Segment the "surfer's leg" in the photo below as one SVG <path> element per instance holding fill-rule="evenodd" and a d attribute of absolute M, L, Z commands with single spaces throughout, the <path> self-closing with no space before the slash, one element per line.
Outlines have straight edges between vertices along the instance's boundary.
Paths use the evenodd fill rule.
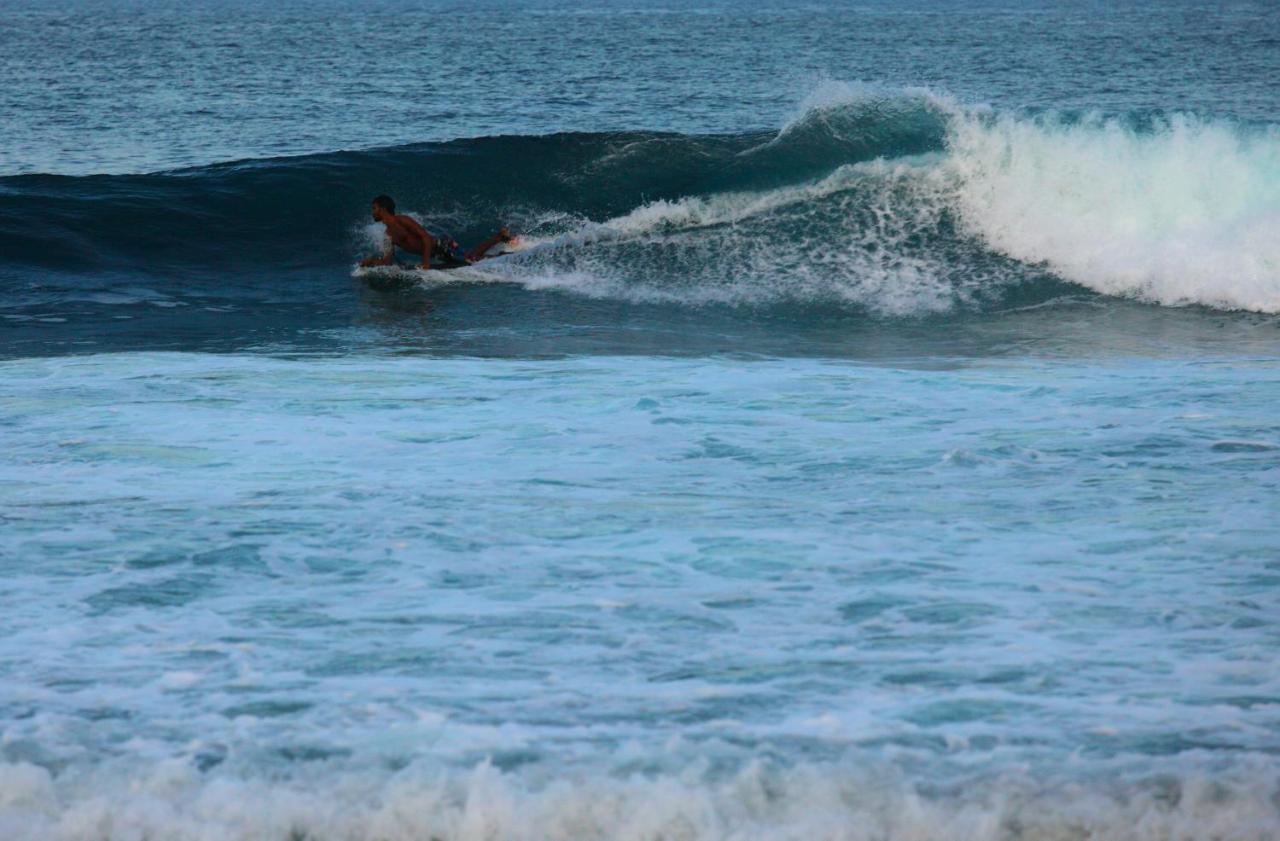
<path fill-rule="evenodd" d="M 500 242 L 510 242 L 514 240 L 508 229 L 504 226 L 495 234 L 470 250 L 466 252 L 465 257 L 470 262 L 475 262 L 486 258 L 488 250 L 492 248 Z"/>

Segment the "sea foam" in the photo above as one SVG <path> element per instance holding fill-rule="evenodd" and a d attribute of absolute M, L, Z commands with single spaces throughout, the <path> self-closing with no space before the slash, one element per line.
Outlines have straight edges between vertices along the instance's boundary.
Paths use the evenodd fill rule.
<path fill-rule="evenodd" d="M 675 775 L 621 777 L 574 775 L 539 779 L 498 770 L 487 763 L 454 773 L 414 766 L 396 772 L 354 771 L 271 779 L 200 773 L 183 763 L 168 760 L 145 770 L 67 774 L 55 781 L 45 770 L 26 764 L 0 765 L 0 788 L 5 791 L 0 827 L 6 838 L 52 841 L 139 841 L 156 837 L 175 841 L 291 839 L 314 841 L 486 841 L 570 841 L 584 839 L 717 841 L 733 839 L 875 841 L 1003 841 L 1007 839 L 1254 839 L 1264 841 L 1280 837 L 1276 771 L 1262 764 L 1232 782 L 1195 772 L 1093 786 L 1064 780 L 1045 782 L 1015 772 L 946 790 L 914 784 L 893 771 L 811 764 L 782 770 L 758 762 L 725 777 L 695 766 Z"/>
<path fill-rule="evenodd" d="M 1280 313 L 1280 132 L 1181 114 L 1154 118 L 1139 128 L 1124 120 L 1093 114 L 1074 121 L 1052 114 L 1033 118 L 954 108 L 948 139 L 951 166 L 960 178 L 956 204 L 966 227 L 996 250 L 1022 261 L 1046 264 L 1054 273 L 1104 294 L 1131 297 L 1166 305 L 1197 304 L 1218 308 Z"/>

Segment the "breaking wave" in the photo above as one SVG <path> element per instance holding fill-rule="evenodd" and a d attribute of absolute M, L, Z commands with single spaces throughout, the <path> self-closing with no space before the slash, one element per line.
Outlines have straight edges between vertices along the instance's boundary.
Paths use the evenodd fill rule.
<path fill-rule="evenodd" d="M 486 268 L 525 287 L 667 304 L 802 305 L 857 308 L 885 316 L 915 315 L 1043 302 L 1074 290 L 1162 304 L 1280 313 L 1280 128 L 1188 114 L 1009 113 L 965 106 L 924 90 L 893 91 L 832 83 L 819 88 L 781 131 L 719 136 L 692 136 L 643 132 L 482 138 L 375 150 L 240 162 L 152 175 L 71 177 L 31 175 L 0 179 L 0 285 L 36 266 L 69 277 L 115 273 L 195 288 L 207 283 L 251 288 L 292 270 L 346 270 L 371 237 L 363 216 L 370 196 L 387 191 L 428 225 L 470 242 L 485 236 L 501 220 L 526 232 L 530 249 Z"/>

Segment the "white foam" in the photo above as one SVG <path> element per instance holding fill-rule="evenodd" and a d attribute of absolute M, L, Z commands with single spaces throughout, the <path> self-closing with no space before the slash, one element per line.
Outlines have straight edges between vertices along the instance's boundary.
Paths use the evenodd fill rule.
<path fill-rule="evenodd" d="M 953 108 L 949 137 L 951 164 L 962 182 L 956 199 L 965 225 L 994 249 L 1022 261 L 1047 264 L 1055 273 L 1099 292 L 1170 305 L 1200 304 L 1218 308 L 1280 313 L 1280 134 L 1275 128 L 1247 130 L 1231 123 L 1177 114 L 1142 132 L 1098 114 L 1074 122 L 1050 115 L 1035 119 Z"/>
<path fill-rule="evenodd" d="M 530 257 L 502 270 L 532 289 L 559 289 L 589 296 L 653 303 L 708 304 L 763 304 L 781 301 L 806 302 L 837 301 L 863 306 L 887 316 L 946 311 L 966 299 L 975 287 L 959 281 L 943 256 L 924 250 L 911 251 L 906 241 L 921 231 L 934 231 L 949 202 L 951 174 L 940 167 L 937 155 L 843 165 L 821 179 L 762 191 L 739 191 L 650 202 L 602 223 L 583 223 L 561 237 L 530 242 Z"/>
<path fill-rule="evenodd" d="M 503 773 L 486 764 L 454 772 L 411 767 L 399 772 L 358 771 L 270 779 L 201 774 L 172 760 L 132 774 L 68 773 L 56 780 L 34 765 L 0 766 L 0 789 L 20 792 L 0 800 L 0 826 L 6 838 L 51 841 L 129 841 L 160 837 L 172 841 L 218 841 L 298 838 L 351 841 L 554 839 L 835 839 L 891 841 L 1088 838 L 1093 839 L 1231 838 L 1270 839 L 1280 837 L 1276 770 L 1259 765 L 1250 775 L 1228 781 L 1197 773 L 1174 777 L 1114 780 L 1095 786 L 1065 780 L 1039 781 L 1016 771 L 927 794 L 897 772 L 815 764 L 780 771 L 755 762 L 733 775 L 719 777 L 698 766 L 655 776 L 618 777 L 568 773 L 557 777 Z"/>

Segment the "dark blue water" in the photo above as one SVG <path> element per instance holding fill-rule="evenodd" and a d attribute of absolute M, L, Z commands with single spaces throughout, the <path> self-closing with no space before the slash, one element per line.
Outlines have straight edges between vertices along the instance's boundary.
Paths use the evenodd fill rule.
<path fill-rule="evenodd" d="M 812 839 L 1280 839 L 1280 366 L 1280 11 L 1274 4 L 1128 3 L 593 4 L 9 2 L 0 7 L 0 837 L 20 839 Z M 385 246 L 368 201 L 382 192 L 428 228 L 474 244 L 505 222 L 522 236 L 512 253 L 456 272 L 355 268 Z"/>

